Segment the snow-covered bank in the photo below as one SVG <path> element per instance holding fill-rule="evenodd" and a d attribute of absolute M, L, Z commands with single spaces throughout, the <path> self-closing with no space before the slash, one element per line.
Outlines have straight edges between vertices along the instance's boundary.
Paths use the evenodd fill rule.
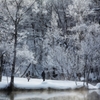
<path fill-rule="evenodd" d="M 74 89 L 78 89 L 83 88 L 83 82 L 77 82 L 77 86 L 76 83 L 74 81 L 70 81 L 66 80 L 67 81 L 53 80 L 47 80 L 44 82 L 43 83 L 42 79 L 30 79 L 29 83 L 27 80 L 27 78 L 17 78 L 16 76 L 15 81 L 15 88 L 19 89 L 32 90 L 47 89 L 63 90 Z M 0 81 L 0 89 L 3 89 L 7 87 L 10 81 L 10 78 L 8 78 L 8 82 L 6 76 L 5 78 L 4 76 L 1 83 Z M 88 89 L 100 89 L 100 83 L 99 83 L 95 86 L 94 86 L 90 84 L 88 85 Z"/>

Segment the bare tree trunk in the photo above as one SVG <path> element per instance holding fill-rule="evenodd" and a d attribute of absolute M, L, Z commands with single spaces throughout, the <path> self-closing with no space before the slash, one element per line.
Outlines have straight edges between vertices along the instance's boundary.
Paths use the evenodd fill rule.
<path fill-rule="evenodd" d="M 14 54 L 12 67 L 11 79 L 10 84 L 10 90 L 12 91 L 14 88 L 14 75 L 15 71 L 16 59 L 16 53 L 17 41 L 17 22 L 15 20 L 15 34 L 14 41 L 15 39 L 14 44 Z"/>
<path fill-rule="evenodd" d="M 2 66 L 0 66 L 0 83 L 2 80 Z"/>
<path fill-rule="evenodd" d="M 2 80 L 2 75 L 3 63 L 3 54 L 1 55 L 1 59 L 0 70 L 0 83 Z"/>
<path fill-rule="evenodd" d="M 84 71 L 83 75 L 84 77 L 83 86 L 85 86 L 85 78 L 86 74 L 85 76 L 86 70 L 86 64 L 84 67 Z"/>
<path fill-rule="evenodd" d="M 0 66 L 0 83 L 2 80 L 2 66 Z"/>
<path fill-rule="evenodd" d="M 91 71 L 92 62 L 93 62 L 92 56 L 89 57 L 91 57 L 90 62 L 90 66 L 88 70 L 87 77 L 87 86 L 88 88 L 89 76 L 89 75 Z"/>
<path fill-rule="evenodd" d="M 90 68 L 88 70 L 86 82 L 87 88 L 88 88 L 89 79 L 89 75 L 91 70 L 91 65 Z"/>

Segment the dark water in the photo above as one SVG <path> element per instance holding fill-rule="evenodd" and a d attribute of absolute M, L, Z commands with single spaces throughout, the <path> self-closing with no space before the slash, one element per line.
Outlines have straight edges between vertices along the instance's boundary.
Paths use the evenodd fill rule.
<path fill-rule="evenodd" d="M 100 90 L 92 90 L 90 91 L 62 91 L 64 92 L 60 91 L 62 92 L 58 91 L 48 91 L 34 92 L 14 92 L 10 94 L 5 92 L 0 92 L 0 100 L 100 100 Z"/>

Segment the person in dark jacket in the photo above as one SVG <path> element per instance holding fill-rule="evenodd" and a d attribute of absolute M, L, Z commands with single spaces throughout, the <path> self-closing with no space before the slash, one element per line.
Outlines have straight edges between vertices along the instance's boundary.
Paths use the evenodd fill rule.
<path fill-rule="evenodd" d="M 41 75 L 43 80 L 44 82 L 45 80 L 45 72 L 43 71 Z"/>

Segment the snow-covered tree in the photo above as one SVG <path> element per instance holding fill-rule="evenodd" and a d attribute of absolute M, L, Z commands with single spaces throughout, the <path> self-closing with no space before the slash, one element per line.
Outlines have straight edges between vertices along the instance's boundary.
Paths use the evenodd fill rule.
<path fill-rule="evenodd" d="M 37 61 L 37 63 L 32 66 L 34 67 L 36 72 L 33 73 L 37 74 L 34 76 L 41 77 L 40 75 L 42 68 L 43 64 L 42 66 L 42 61 L 44 60 L 43 56 L 44 56 L 43 44 L 45 36 L 47 30 L 47 26 L 48 27 L 50 26 L 51 12 L 51 7 L 50 9 L 48 4 L 47 6 L 47 2 L 46 4 L 45 0 L 44 1 L 42 0 L 37 0 L 38 7 L 39 11 L 37 13 L 33 13 L 31 17 L 30 15 L 30 21 L 32 29 L 31 35 L 30 33 L 29 35 L 27 43 L 28 41 L 28 45 L 30 45 L 30 49 L 34 52 L 35 52 L 35 55 L 34 56 Z"/>
<path fill-rule="evenodd" d="M 69 20 L 66 15 L 66 8 L 71 2 L 71 0 L 62 0 L 62 2 L 59 0 L 52 0 L 51 3 L 51 5 L 53 9 L 57 14 L 58 16 L 58 21 L 57 19 L 58 23 L 58 27 L 62 29 L 63 33 L 63 35 L 69 34 L 67 32 L 67 29 L 70 23 Z"/>
<path fill-rule="evenodd" d="M 58 79 L 62 79 L 60 73 L 64 74 L 64 78 L 68 78 L 73 79 L 77 78 L 75 74 L 81 73 L 85 73 L 87 77 L 90 72 L 90 69 L 93 68 L 95 74 L 97 68 L 99 71 L 100 69 L 99 65 L 100 63 L 99 47 L 100 49 L 99 41 L 100 43 L 99 37 L 100 39 L 99 30 L 100 26 L 98 25 L 100 24 L 99 17 L 99 0 L 61 0 L 48 0 L 37 0 L 35 1 L 31 0 L 25 1 L 27 0 L 0 0 L 0 45 L 0 55 L 4 54 L 4 60 L 7 62 L 4 65 L 6 69 L 8 65 L 10 69 L 16 65 L 15 70 L 16 75 L 21 76 L 27 71 L 22 71 L 28 68 L 25 67 L 29 67 L 30 63 L 33 62 L 31 65 L 33 73 L 36 73 L 36 77 L 40 77 L 41 70 L 43 70 L 43 68 L 53 69 L 57 68 L 59 75 Z M 33 61 L 36 59 L 37 63 Z M 14 53 L 14 47 L 16 52 Z M 16 63 L 14 64 L 14 59 Z M 15 74 L 12 74 L 12 78 L 13 76 Z M 16 58 L 15 56 L 13 59 L 15 53 Z M 14 44 L 16 44 L 15 48 Z M 100 77 L 100 72 L 99 75 Z"/>
<path fill-rule="evenodd" d="M 12 33 L 11 33 L 8 31 L 7 30 L 7 35 L 8 33 L 11 34 L 12 34 L 13 38 L 13 42 L 12 46 L 13 50 L 12 51 L 13 55 L 12 60 L 12 67 L 11 78 L 10 87 L 12 91 L 14 84 L 14 77 L 16 62 L 17 51 L 18 41 L 19 38 L 18 37 L 20 34 L 19 30 L 18 32 L 19 25 L 21 22 L 22 24 L 24 20 L 27 19 L 27 15 L 26 14 L 31 10 L 35 8 L 34 5 L 35 1 L 31 0 L 26 1 L 28 0 L 1 0 L 2 7 L 1 11 L 2 10 L 1 12 L 3 13 L 5 18 L 7 21 L 8 22 L 9 20 L 9 25 L 8 24 L 7 29 L 11 29 L 12 27 Z M 10 27 L 8 26 L 10 25 Z"/>
<path fill-rule="evenodd" d="M 64 79 L 65 77 L 63 75 L 65 73 L 66 65 L 66 55 L 64 51 L 64 49 L 59 45 L 63 42 L 60 42 L 65 38 L 61 35 L 63 34 L 61 29 L 59 28 L 58 27 L 58 22 L 57 24 L 58 17 L 57 13 L 54 11 L 52 11 L 52 16 L 50 29 L 49 27 L 46 33 L 43 47 L 44 49 L 44 56 L 45 54 L 43 64 L 44 69 L 47 68 L 49 72 L 50 73 L 52 74 L 53 67 L 54 68 L 58 71 L 57 74 L 59 74 L 58 79 L 62 79 L 60 78 L 63 76 Z M 62 76 L 61 75 L 62 72 Z M 52 79 L 52 75 L 51 76 Z"/>
<path fill-rule="evenodd" d="M 67 12 L 67 14 L 69 10 L 69 14 L 71 17 L 72 15 L 76 23 L 76 25 L 69 30 L 76 32 L 74 33 L 76 33 L 75 36 L 77 38 L 74 38 L 78 41 L 76 41 L 79 45 L 80 43 L 80 48 L 81 48 L 79 52 L 77 52 L 78 57 L 79 55 L 79 59 L 83 62 L 79 64 L 81 69 L 86 71 L 84 73 L 84 74 L 87 73 L 89 74 L 86 76 L 84 75 L 87 79 L 88 82 L 88 78 L 91 68 L 93 60 L 93 51 L 95 55 L 96 53 L 97 55 L 97 49 L 95 48 L 99 48 L 99 44 L 98 46 L 99 40 L 98 41 L 99 33 L 99 27 L 100 27 L 98 23 L 91 22 L 94 20 L 86 20 L 85 21 L 86 17 L 88 19 L 88 15 L 89 16 L 93 17 L 95 14 L 93 10 L 92 9 L 91 4 L 92 4 L 91 0 L 86 0 L 88 1 L 82 0 L 73 0 L 73 3 L 72 4 L 68 6 Z M 80 57 L 83 56 L 82 59 Z M 85 60 L 83 59 L 84 57 L 85 59 Z"/>

